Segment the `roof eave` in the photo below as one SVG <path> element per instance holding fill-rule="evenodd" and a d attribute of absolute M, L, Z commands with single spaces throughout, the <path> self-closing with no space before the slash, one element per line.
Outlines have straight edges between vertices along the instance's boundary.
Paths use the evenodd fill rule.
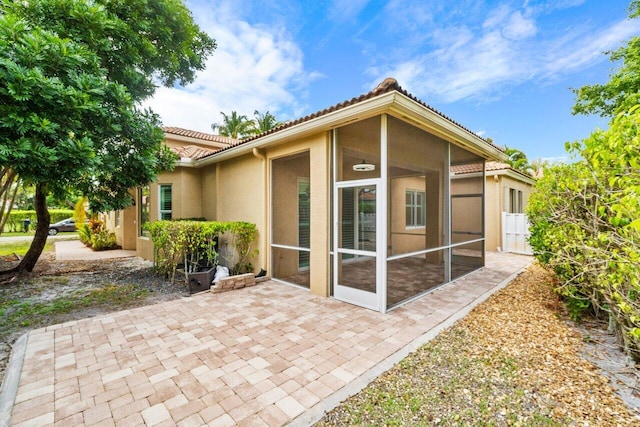
<path fill-rule="evenodd" d="M 530 177 L 522 173 L 516 171 L 512 169 L 499 169 L 501 170 L 487 171 L 488 176 L 500 175 L 504 175 L 509 177 L 526 183 L 531 185 L 535 185 L 536 181 L 533 177 Z"/>
<path fill-rule="evenodd" d="M 217 148 L 224 148 L 229 146 L 230 144 L 222 142 L 214 141 L 181 135 L 173 133 L 167 132 L 165 130 L 165 139 L 170 139 L 177 142 L 185 142 L 191 144 L 200 144 L 209 146 Z"/>
<path fill-rule="evenodd" d="M 483 139 L 464 129 L 421 104 L 396 91 L 392 91 L 380 95 L 319 116 L 284 129 L 213 154 L 197 161 L 195 166 L 200 167 L 220 162 L 225 160 L 252 152 L 253 148 L 263 148 L 324 131 L 356 121 L 362 120 L 386 112 L 391 112 L 442 138 L 488 159 L 503 161 L 507 160 L 506 154 Z"/>

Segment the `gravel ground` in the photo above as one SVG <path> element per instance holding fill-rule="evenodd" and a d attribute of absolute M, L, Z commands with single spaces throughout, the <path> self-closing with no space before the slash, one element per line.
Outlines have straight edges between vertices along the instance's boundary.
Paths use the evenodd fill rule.
<path fill-rule="evenodd" d="M 108 306 L 92 307 L 77 307 L 67 313 L 54 315 L 39 319 L 37 323 L 28 327 L 0 333 L 0 383 L 4 375 L 4 371 L 10 355 L 11 347 L 18 337 L 29 330 L 53 324 L 90 317 L 105 313 L 138 306 L 147 305 L 178 298 L 189 295 L 188 287 L 183 283 L 172 284 L 154 273 L 151 262 L 134 257 L 94 261 L 55 261 L 55 254 L 51 252 L 43 253 L 29 278 L 7 284 L 0 284 L 0 302 L 18 299 L 30 303 L 50 301 L 58 297 L 69 295 L 76 292 L 112 285 L 134 284 L 147 291 L 144 297 L 122 304 L 112 300 Z M 0 269 L 4 269 L 15 263 L 9 259 L 0 259 Z"/>
<path fill-rule="evenodd" d="M 593 345 L 598 343 L 588 325 L 582 325 L 580 330 L 568 320 L 550 286 L 551 277 L 544 269 L 534 264 L 505 288 L 477 307 L 466 317 L 374 381 L 359 393 L 348 399 L 318 422 L 322 426 L 361 425 L 564 425 L 587 426 L 638 426 L 640 421 L 637 403 L 638 391 L 635 382 L 638 367 L 626 365 L 628 384 L 616 377 L 613 384 L 594 363 L 598 358 L 585 359 L 585 355 L 593 352 Z M 600 360 L 627 360 L 614 345 L 607 350 L 616 350 Z M 616 391 L 633 395 L 625 403 Z"/>

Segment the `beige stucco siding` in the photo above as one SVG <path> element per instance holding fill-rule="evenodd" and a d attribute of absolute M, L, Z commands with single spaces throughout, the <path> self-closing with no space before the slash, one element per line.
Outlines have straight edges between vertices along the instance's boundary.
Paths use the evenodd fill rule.
<path fill-rule="evenodd" d="M 254 248 L 259 250 L 258 256 L 252 260 L 255 271 L 266 266 L 266 223 L 265 213 L 266 187 L 263 160 L 257 158 L 251 154 L 248 154 L 219 163 L 216 170 L 217 186 L 215 193 L 217 197 L 215 220 L 220 221 L 244 221 L 256 224 L 258 234 Z"/>
<path fill-rule="evenodd" d="M 523 196 L 523 205 L 526 211 L 528 200 L 533 188 L 531 184 L 514 178 L 505 174 L 495 174 L 486 176 L 485 226 L 486 228 L 486 250 L 495 251 L 501 249 L 502 243 L 502 212 L 508 211 L 509 205 L 509 189 L 514 189 L 522 192 Z"/>
<path fill-rule="evenodd" d="M 499 175 L 486 176 L 485 213 L 485 249 L 489 251 L 497 251 L 501 244 L 501 213 L 503 209 L 502 200 L 501 180 Z"/>
<path fill-rule="evenodd" d="M 211 165 L 201 169 L 201 198 L 202 216 L 208 220 L 213 221 L 217 220 L 217 180 L 216 175 L 217 165 Z"/>

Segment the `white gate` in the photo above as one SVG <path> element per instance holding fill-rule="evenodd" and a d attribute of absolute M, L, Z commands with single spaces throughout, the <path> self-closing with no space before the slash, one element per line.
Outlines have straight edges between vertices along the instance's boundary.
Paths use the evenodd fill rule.
<path fill-rule="evenodd" d="M 528 242 L 528 238 L 530 234 L 529 229 L 529 225 L 527 215 L 523 213 L 512 213 L 502 212 L 502 251 L 530 255 L 534 254 Z"/>

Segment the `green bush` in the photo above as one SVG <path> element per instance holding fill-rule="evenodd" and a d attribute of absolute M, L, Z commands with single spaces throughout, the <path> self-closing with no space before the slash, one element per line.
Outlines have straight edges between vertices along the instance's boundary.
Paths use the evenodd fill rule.
<path fill-rule="evenodd" d="M 30 225 L 30 230 L 34 230 L 37 223 L 36 214 L 34 210 L 11 210 L 3 231 L 6 232 L 18 232 L 23 231 L 23 222 L 25 218 L 29 218 L 31 222 Z M 52 209 L 48 211 L 51 217 L 50 222 L 52 224 L 73 216 L 74 211 L 69 209 Z"/>
<path fill-rule="evenodd" d="M 608 316 L 611 324 L 615 326 L 628 353 L 638 361 L 640 358 L 640 105 L 628 113 L 617 116 L 606 131 L 597 131 L 584 141 L 566 145 L 567 149 L 580 159 L 573 164 L 556 166 L 546 171 L 544 177 L 537 182 L 534 192 L 529 199 L 528 214 L 531 227 L 530 243 L 538 260 L 552 268 L 562 284 L 556 289 L 567 301 L 572 317 L 578 318 L 588 310 L 599 316 Z"/>
<path fill-rule="evenodd" d="M 97 219 L 91 219 L 89 223 L 83 223 L 78 229 L 79 237 L 82 243 L 96 251 L 110 250 L 119 248 L 116 242 L 116 238 L 115 233 L 108 231 L 105 226 L 104 222 Z"/>
<path fill-rule="evenodd" d="M 93 250 L 98 251 L 116 249 L 119 247 L 116 242 L 116 238 L 115 233 L 111 232 L 107 230 L 101 230 L 91 235 L 91 246 Z"/>
<path fill-rule="evenodd" d="M 216 247 L 220 241 L 228 241 L 232 249 L 222 261 L 229 269 L 231 274 L 252 271 L 253 267 L 250 260 L 258 251 L 250 249 L 257 234 L 255 224 L 244 222 L 226 222 L 181 220 L 166 220 L 154 222 L 148 225 L 154 248 L 154 263 L 157 271 L 173 281 L 179 265 L 183 266 L 185 274 L 196 271 L 201 267 L 206 266 L 211 267 L 217 265 L 219 256 Z"/>

